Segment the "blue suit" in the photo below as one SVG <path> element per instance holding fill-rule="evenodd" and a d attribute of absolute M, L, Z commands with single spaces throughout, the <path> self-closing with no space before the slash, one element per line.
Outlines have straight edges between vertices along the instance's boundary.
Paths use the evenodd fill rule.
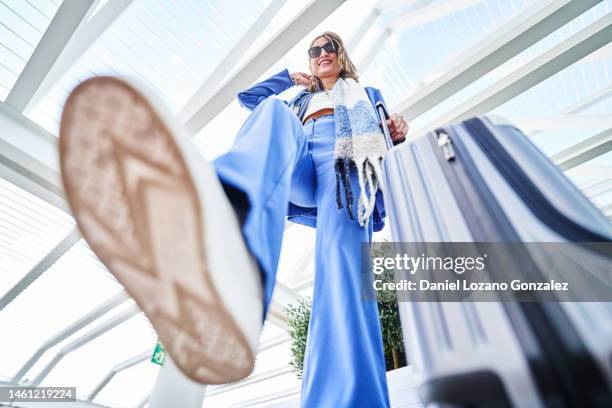
<path fill-rule="evenodd" d="M 375 408 L 389 406 L 379 317 L 376 302 L 362 300 L 363 290 L 373 290 L 362 287 L 360 244 L 371 242 L 372 232 L 383 228 L 384 209 L 381 194 L 377 199 L 376 209 L 368 228 L 364 229 L 356 221 L 349 218 L 346 209 L 337 209 L 334 164 L 335 124 L 333 115 L 324 116 L 302 125 L 301 120 L 311 95 L 304 90 L 288 103 L 271 97 L 293 86 L 289 73 L 285 70 L 239 94 L 239 103 L 253 112 L 241 128 L 231 150 L 213 163 L 233 202 L 243 207 L 243 234 L 262 271 L 264 286 L 264 311 L 268 309 L 273 290 L 285 219 L 316 228 L 315 275 L 312 311 L 307 341 L 301 399 L 302 407 L 322 408 L 359 407 Z M 382 99 L 378 90 L 366 87 L 372 103 Z M 359 190 L 356 174 L 350 174 L 353 191 Z"/>

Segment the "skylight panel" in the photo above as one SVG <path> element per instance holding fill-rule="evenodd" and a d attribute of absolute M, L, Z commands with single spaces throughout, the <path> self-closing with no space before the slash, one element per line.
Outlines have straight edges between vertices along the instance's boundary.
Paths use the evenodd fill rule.
<path fill-rule="evenodd" d="M 0 0 L 0 97 L 3 102 L 15 83 L 59 7 L 59 0 L 55 3 L 48 0 Z"/>

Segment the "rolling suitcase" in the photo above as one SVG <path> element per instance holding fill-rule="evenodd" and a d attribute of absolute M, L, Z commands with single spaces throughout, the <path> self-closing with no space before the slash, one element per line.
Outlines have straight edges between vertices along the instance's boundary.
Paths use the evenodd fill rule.
<path fill-rule="evenodd" d="M 552 163 L 515 127 L 499 118 L 485 116 L 442 128 L 390 150 L 385 159 L 383 180 L 385 207 L 394 242 L 561 242 L 570 245 L 592 242 L 603 242 L 603 251 L 597 254 L 612 278 L 612 259 L 609 245 L 612 234 L 611 224 Z M 571 407 L 612 406 L 612 303 L 600 302 L 400 302 L 399 307 L 408 358 L 422 378 L 420 393 L 423 402 L 451 406 L 488 407 L 508 406 L 529 407 Z"/>

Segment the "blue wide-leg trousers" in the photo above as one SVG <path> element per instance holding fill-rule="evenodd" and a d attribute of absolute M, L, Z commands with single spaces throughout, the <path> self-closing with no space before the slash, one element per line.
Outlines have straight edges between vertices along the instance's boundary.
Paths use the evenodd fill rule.
<path fill-rule="evenodd" d="M 213 162 L 222 182 L 234 191 L 241 191 L 241 204 L 247 207 L 242 229 L 248 246 L 260 265 L 264 286 L 264 310 L 267 311 L 272 295 L 289 201 L 300 207 L 316 207 L 315 275 L 312 310 L 306 349 L 300 406 L 308 408 L 346 408 L 359 407 L 376 408 L 389 406 L 380 325 L 376 302 L 364 300 L 360 264 L 361 242 L 371 242 L 372 228 L 361 228 L 357 222 L 349 218 L 345 209 L 337 209 L 334 164 L 335 123 L 333 116 L 322 117 L 302 125 L 294 113 L 280 99 L 268 98 L 257 107 L 241 128 L 230 151 Z M 351 181 L 356 203 L 359 190 L 355 174 L 351 174 Z"/>

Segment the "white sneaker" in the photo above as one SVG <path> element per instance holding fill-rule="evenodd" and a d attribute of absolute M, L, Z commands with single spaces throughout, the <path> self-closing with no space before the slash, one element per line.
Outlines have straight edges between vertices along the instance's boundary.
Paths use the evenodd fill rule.
<path fill-rule="evenodd" d="M 261 275 L 245 244 L 237 218 L 212 165 L 200 156 L 180 127 L 174 125 L 171 116 L 142 89 L 113 77 L 96 77 L 81 83 L 70 95 L 63 111 L 59 143 L 62 177 L 70 207 L 82 234 L 94 252 L 127 290 L 147 316 L 172 359 L 185 375 L 199 383 L 214 384 L 236 381 L 249 375 L 253 369 L 263 315 Z"/>

